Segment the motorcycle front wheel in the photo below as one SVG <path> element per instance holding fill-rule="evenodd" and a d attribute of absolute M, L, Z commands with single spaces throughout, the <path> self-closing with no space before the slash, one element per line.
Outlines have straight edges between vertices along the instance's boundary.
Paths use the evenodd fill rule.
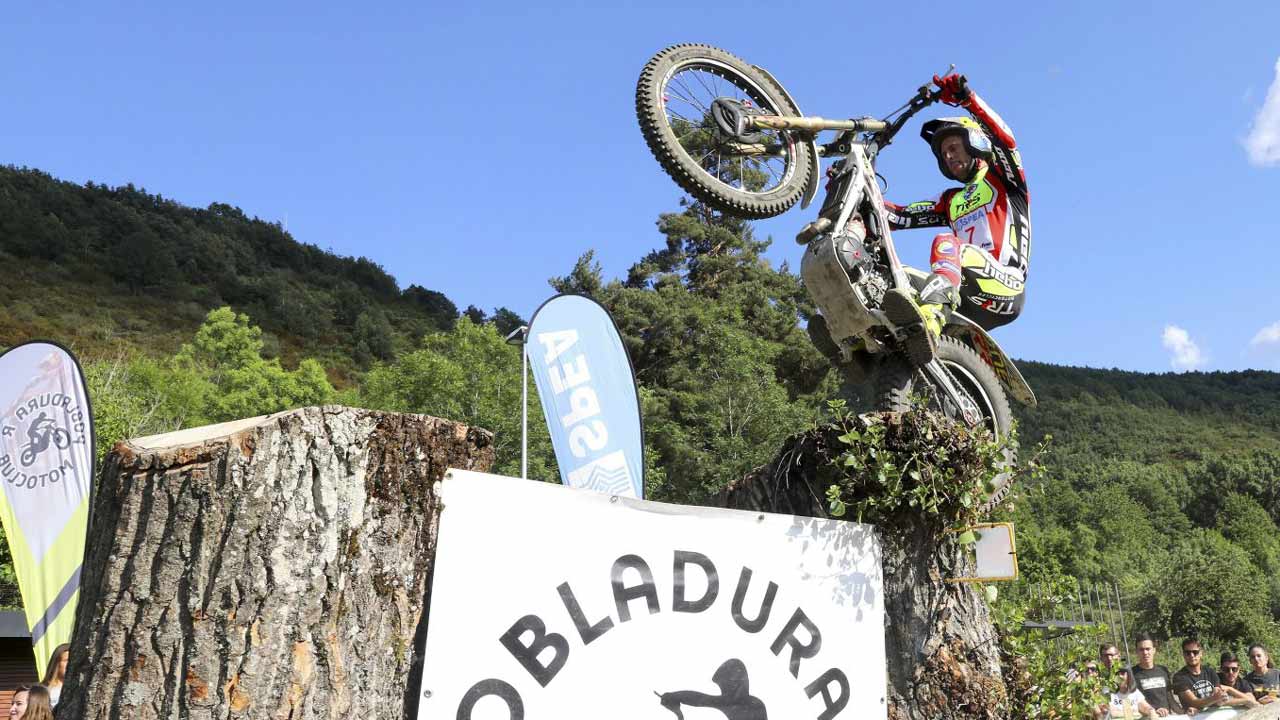
<path fill-rule="evenodd" d="M 956 385 L 976 404 L 985 426 L 996 438 L 1006 437 L 1012 428 L 1013 418 L 1006 394 L 994 372 L 972 348 L 955 338 L 943 335 L 940 339 L 937 357 Z M 876 407 L 881 410 L 893 412 L 904 412 L 912 408 L 912 396 L 927 396 L 930 409 L 940 410 L 941 406 L 932 387 L 923 387 L 928 384 L 923 373 L 913 368 L 905 357 L 896 355 L 885 360 L 876 377 L 875 387 Z M 1006 456 L 1000 472 L 992 479 L 991 488 L 981 510 L 986 513 L 1001 502 L 1010 491 L 1012 453 L 1006 449 Z"/>
<path fill-rule="evenodd" d="M 687 44 L 670 47 L 656 54 L 643 68 L 636 90 L 636 113 L 647 144 L 668 175 L 698 200 L 728 214 L 749 219 L 775 217 L 793 206 L 803 193 L 810 176 L 811 145 L 791 130 L 761 130 L 753 143 L 745 144 L 720 132 L 711 114 L 712 102 L 725 97 L 771 115 L 799 116 L 799 111 L 774 81 L 738 57 L 708 45 Z"/>

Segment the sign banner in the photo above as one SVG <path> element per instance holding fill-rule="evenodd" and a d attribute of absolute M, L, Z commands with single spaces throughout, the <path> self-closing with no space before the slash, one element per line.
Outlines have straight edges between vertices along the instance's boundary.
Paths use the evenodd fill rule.
<path fill-rule="evenodd" d="M 441 515 L 417 719 L 518 720 L 541 718 L 609 718 L 619 720 L 764 719 L 861 720 L 886 718 L 886 669 L 880 544 L 872 526 L 834 520 L 662 504 L 516 479 L 450 469 L 443 482 Z"/>
<path fill-rule="evenodd" d="M 538 309 L 531 320 L 526 347 L 564 485 L 635 498 L 643 497 L 643 438 L 638 396 L 630 359 L 607 309 L 585 296 L 565 294 L 551 298 Z"/>
<path fill-rule="evenodd" d="M 48 342 L 32 342 L 12 348 L 0 357 L 0 515 L 9 544 L 31 634 L 37 669 L 43 670 L 56 646 L 70 640 L 78 598 L 95 458 L 92 413 L 82 369 L 70 351 Z"/>

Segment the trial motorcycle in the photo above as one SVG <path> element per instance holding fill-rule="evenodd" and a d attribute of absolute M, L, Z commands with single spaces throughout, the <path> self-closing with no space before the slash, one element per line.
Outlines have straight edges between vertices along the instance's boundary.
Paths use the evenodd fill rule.
<path fill-rule="evenodd" d="M 636 89 L 636 112 L 645 140 L 666 173 L 696 199 L 719 211 L 749 220 L 778 216 L 799 202 L 803 210 L 816 198 L 821 175 L 819 158 L 838 158 L 827 171 L 826 196 L 816 219 L 804 226 L 795 239 L 805 247 L 800 276 L 821 314 L 810 319 L 808 330 L 816 346 L 850 377 L 870 377 L 879 410 L 906 411 L 915 395 L 927 397 L 932 408 L 971 427 L 984 426 L 997 437 L 1006 434 L 1013 424 L 1008 396 L 1034 407 L 1036 397 L 1015 366 L 986 331 L 958 311 L 952 312 L 941 339 L 936 359 L 921 368 L 911 366 L 903 345 L 907 330 L 892 323 L 881 308 L 886 292 L 894 288 L 919 289 L 929 274 L 903 265 L 896 253 L 874 161 L 910 118 L 940 98 L 926 83 L 909 101 L 882 120 L 870 117 L 842 120 L 803 115 L 792 97 L 769 72 L 715 47 L 687 43 L 662 50 L 646 63 Z M 1008 491 L 1008 473 L 1001 473 L 990 489 L 986 509 L 994 507 Z M 836 131 L 834 141 L 819 145 L 817 138 L 822 131 Z"/>

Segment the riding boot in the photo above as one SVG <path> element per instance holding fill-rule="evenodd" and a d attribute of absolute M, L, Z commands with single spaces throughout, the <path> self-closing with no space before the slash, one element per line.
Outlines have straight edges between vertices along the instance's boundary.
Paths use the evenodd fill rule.
<path fill-rule="evenodd" d="M 936 358 L 938 345 L 943 327 L 946 323 L 952 310 L 959 304 L 958 292 L 947 278 L 937 273 L 932 273 L 923 286 L 918 301 L 907 289 L 895 288 L 887 292 L 884 299 L 883 310 L 890 321 L 906 332 L 904 343 L 907 356 L 915 366 L 923 366 Z"/>

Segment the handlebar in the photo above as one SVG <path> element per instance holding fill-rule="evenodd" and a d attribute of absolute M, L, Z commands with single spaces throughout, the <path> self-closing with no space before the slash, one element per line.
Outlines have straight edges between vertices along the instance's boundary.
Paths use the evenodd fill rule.
<path fill-rule="evenodd" d="M 927 84 L 920 87 L 915 95 L 901 110 L 905 110 L 891 122 L 885 120 L 885 127 L 877 132 L 873 139 L 877 146 L 882 149 L 891 143 L 893 138 L 902 128 L 910 118 L 933 103 L 938 101 L 941 95 L 941 90 L 932 88 Z"/>
<path fill-rule="evenodd" d="M 926 107 L 939 100 L 942 91 L 926 84 L 920 87 L 915 95 L 904 105 L 884 119 L 864 118 L 836 120 L 813 116 L 798 117 L 773 115 L 747 115 L 736 112 L 732 120 L 733 128 L 726 128 L 725 132 L 731 135 L 739 135 L 748 129 L 799 130 L 815 133 L 825 130 L 837 130 L 842 132 L 837 139 L 823 148 L 846 152 L 854 133 L 873 133 L 871 140 L 878 150 L 888 146 L 909 119 Z"/>

